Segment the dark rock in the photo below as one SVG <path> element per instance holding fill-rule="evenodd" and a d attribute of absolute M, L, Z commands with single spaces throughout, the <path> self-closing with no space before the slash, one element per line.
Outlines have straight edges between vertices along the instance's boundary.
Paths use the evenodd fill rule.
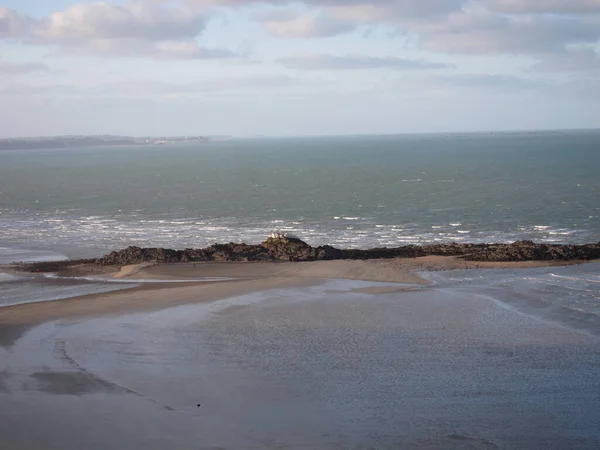
<path fill-rule="evenodd" d="M 148 261 L 167 262 L 193 262 L 214 261 L 221 262 L 244 261 L 306 261 L 348 259 L 356 259 L 412 258 L 430 255 L 455 256 L 474 261 L 550 261 L 587 260 L 600 258 L 600 243 L 580 245 L 539 244 L 529 241 L 520 241 L 509 244 L 461 244 L 453 243 L 419 246 L 411 245 L 394 248 L 378 248 L 366 250 L 356 249 L 338 249 L 331 246 L 312 247 L 296 237 L 282 236 L 272 236 L 260 245 L 234 244 L 216 244 L 203 249 L 188 249 L 180 251 L 162 249 L 130 247 L 119 252 L 114 252 L 96 261 L 102 265 L 124 265 Z"/>
<path fill-rule="evenodd" d="M 260 245 L 250 245 L 242 243 L 215 244 L 202 249 L 170 250 L 172 249 L 129 247 L 119 251 L 115 251 L 97 260 L 86 260 L 49 262 L 17 265 L 21 270 L 47 272 L 54 272 L 74 265 L 93 262 L 106 266 L 115 265 L 120 266 L 145 262 L 176 263 L 201 262 L 247 262 L 308 261 L 349 259 L 358 260 L 396 258 L 412 258 L 432 255 L 453 256 L 472 261 L 508 262 L 513 261 L 560 261 L 600 259 L 600 243 L 579 245 L 539 244 L 529 241 L 520 241 L 509 244 L 465 244 L 449 243 L 419 246 L 409 245 L 395 248 L 355 249 L 339 249 L 329 246 L 313 247 L 296 237 L 283 235 L 273 235 Z"/>

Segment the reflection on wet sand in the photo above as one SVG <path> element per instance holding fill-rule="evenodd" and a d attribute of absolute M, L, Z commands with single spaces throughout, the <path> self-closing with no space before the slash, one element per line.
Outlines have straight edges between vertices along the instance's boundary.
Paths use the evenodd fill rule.
<path fill-rule="evenodd" d="M 482 449 L 496 448 L 595 449 L 600 438 L 598 417 L 600 382 L 597 376 L 600 353 L 597 338 L 523 315 L 476 293 L 459 293 L 433 287 L 411 292 L 392 284 L 341 280 L 313 286 L 279 287 L 252 293 L 239 293 L 222 300 L 107 318 L 59 320 L 33 327 L 12 345 L 0 350 L 0 435 L 6 448 L 85 449 L 263 449 L 312 448 L 335 449 L 373 448 Z M 166 295 L 190 287 L 152 291 Z"/>

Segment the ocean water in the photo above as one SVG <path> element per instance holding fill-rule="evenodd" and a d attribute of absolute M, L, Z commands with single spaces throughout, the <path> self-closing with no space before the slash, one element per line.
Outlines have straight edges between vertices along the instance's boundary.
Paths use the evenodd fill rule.
<path fill-rule="evenodd" d="M 600 241 L 600 131 L 380 136 L 232 140 L 221 142 L 114 148 L 96 148 L 0 152 L 0 260 L 98 256 L 108 251 L 131 245 L 180 248 L 205 246 L 215 242 L 240 241 L 257 244 L 273 231 L 291 231 L 313 245 L 327 244 L 358 248 L 441 242 L 506 242 L 527 238 L 540 242 L 580 243 Z"/>

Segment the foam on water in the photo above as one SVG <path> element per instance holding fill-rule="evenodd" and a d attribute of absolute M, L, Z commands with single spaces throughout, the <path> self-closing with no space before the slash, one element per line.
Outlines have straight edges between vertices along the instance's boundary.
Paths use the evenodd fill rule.
<path fill-rule="evenodd" d="M 600 276 L 596 275 L 592 275 L 586 274 L 588 275 L 578 277 L 570 276 L 556 275 L 558 274 L 551 273 L 550 275 L 554 277 L 563 279 L 570 280 L 577 282 L 594 283 L 600 283 Z"/>
<path fill-rule="evenodd" d="M 202 220 L 195 218 L 176 220 L 139 220 L 126 214 L 91 218 L 82 218 L 66 216 L 57 221 L 53 215 L 38 215 L 36 219 L 27 220 L 25 227 L 23 221 L 6 214 L 0 217 L 0 226 L 4 230 L 5 241 L 65 249 L 73 257 L 97 256 L 108 251 L 132 245 L 177 248 L 202 247 L 217 242 L 235 242 L 260 243 L 275 230 L 293 233 L 313 245 L 326 245 L 342 246 L 351 243 L 353 247 L 360 248 L 420 244 L 435 242 L 497 242 L 504 243 L 524 239 L 548 243 L 560 243 L 565 241 L 584 242 L 592 239 L 587 230 L 545 226 L 522 227 L 514 232 L 494 230 L 480 231 L 476 227 L 458 228 L 469 224 L 453 223 L 429 225 L 428 229 L 417 223 L 404 223 L 386 224 L 374 219 L 355 216 L 336 217 L 329 221 L 317 221 L 303 218 L 263 220 L 250 218 L 231 217 Z M 64 255 L 56 252 L 27 250 L 6 247 L 0 248 L 0 262 L 53 260 L 66 259 Z"/>

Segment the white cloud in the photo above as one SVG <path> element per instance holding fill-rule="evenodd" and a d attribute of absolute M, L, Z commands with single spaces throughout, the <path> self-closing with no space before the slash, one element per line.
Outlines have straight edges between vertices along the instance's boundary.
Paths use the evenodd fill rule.
<path fill-rule="evenodd" d="M 315 87 L 320 83 L 310 83 L 295 77 L 280 75 L 258 75 L 242 77 L 226 77 L 206 79 L 189 83 L 177 83 L 147 79 L 132 79 L 85 86 L 76 86 L 65 84 L 36 84 L 16 82 L 0 86 L 0 95 L 7 96 L 51 97 L 98 98 L 109 96 L 120 98 L 168 97 L 180 95 L 206 95 L 217 96 L 250 91 L 251 93 L 277 91 L 284 88 L 292 88 Z"/>
<path fill-rule="evenodd" d="M 600 71 L 600 56 L 597 52 L 590 48 L 579 48 L 577 49 L 570 49 L 561 53 L 553 53 L 542 55 L 540 59 L 532 68 L 532 70 L 544 72 L 573 72 L 596 71 Z"/>
<path fill-rule="evenodd" d="M 473 89 L 482 89 L 494 91 L 500 91 L 516 93 L 526 90 L 538 90 L 555 86 L 546 81 L 538 79 L 529 79 L 521 77 L 490 74 L 462 74 L 464 75 L 443 76 L 441 75 L 431 76 L 426 79 L 428 83 L 472 90 Z"/>
<path fill-rule="evenodd" d="M 2 49 L 0 114 L 16 126 L 21 121 L 29 127 L 44 127 L 60 116 L 64 127 L 128 126 L 135 122 L 141 131 L 157 126 L 177 126 L 187 120 L 192 129 L 200 123 L 211 128 L 232 126 L 294 132 L 309 123 L 305 132 L 320 130 L 333 133 L 337 122 L 342 133 L 368 123 L 388 123 L 377 131 L 396 130 L 400 121 L 409 129 L 437 130 L 452 122 L 455 128 L 477 128 L 489 123 L 499 127 L 523 123 L 526 127 L 537 113 L 542 124 L 598 124 L 597 107 L 600 94 L 600 0 L 107 0 L 103 1 L 73 0 L 77 4 L 37 19 L 26 15 L 26 2 L 12 1 L 15 9 L 0 7 L 0 43 Z M 253 49 L 252 59 L 262 63 L 233 65 L 176 63 L 170 61 L 234 57 L 231 49 Z M 66 76 L 52 71 L 50 76 L 36 77 L 27 74 L 48 72 L 41 55 L 93 55 L 106 57 L 102 61 L 62 58 L 59 63 Z M 404 120 L 399 121 L 394 114 L 405 108 Z M 45 109 L 44 120 L 30 120 Z M 192 104 L 185 114 L 180 107 L 188 102 Z M 68 109 L 70 104 L 79 106 L 76 114 Z M 495 125 L 498 114 L 507 120 Z M 19 120 L 13 112 L 18 109 L 23 113 Z M 126 57 L 146 59 L 126 61 Z"/>
<path fill-rule="evenodd" d="M 14 39 L 26 44 L 56 46 L 59 53 L 90 54 L 104 56 L 144 56 L 167 59 L 219 58 L 232 56 L 233 52 L 223 49 L 202 48 L 197 42 L 197 38 L 204 30 L 207 18 L 200 12 L 179 6 L 162 6 L 157 2 L 145 2 L 137 1 L 119 5 L 97 1 L 97 2 L 76 4 L 63 11 L 56 12 L 45 18 L 36 20 L 6 8 L 0 8 L 0 37 Z"/>
<path fill-rule="evenodd" d="M 339 10 L 368 12 L 373 11 L 393 11 L 398 15 L 409 17 L 430 17 L 449 13 L 459 9 L 470 0 L 295 0 L 185 0 L 187 4 L 203 8 L 216 6 L 237 8 L 250 6 L 258 4 L 280 7 L 303 5 L 308 8 L 313 9 L 334 8 Z"/>
<path fill-rule="evenodd" d="M 232 51 L 204 48 L 197 42 L 216 7 L 237 10 L 262 4 L 262 13 L 252 15 L 253 19 L 262 24 L 269 33 L 276 37 L 297 39 L 330 37 L 354 31 L 359 27 L 372 27 L 383 25 L 413 36 L 421 49 L 442 53 L 530 55 L 538 61 L 568 57 L 567 50 L 571 45 L 594 44 L 600 40 L 600 13 L 600 0 L 310 0 L 298 1 L 272 0 L 137 0 L 120 5 L 101 1 L 77 4 L 36 21 L 11 9 L 0 8 L 0 39 L 19 39 L 28 43 L 56 45 L 60 52 L 92 53 L 97 55 L 146 56 L 160 58 L 216 58 L 232 56 Z M 549 53 L 556 53 L 552 58 L 541 56 Z"/>
<path fill-rule="evenodd" d="M 386 68 L 398 70 L 420 70 L 443 69 L 453 68 L 453 66 L 446 64 L 433 62 L 421 59 L 408 59 L 392 57 L 376 57 L 357 55 L 336 56 L 323 54 L 312 54 L 280 59 L 279 62 L 289 68 L 305 70 L 343 70 L 366 69 L 377 69 Z"/>
<path fill-rule="evenodd" d="M 175 40 L 198 35 L 204 29 L 205 17 L 196 12 L 175 8 L 156 7 L 151 4 L 139 2 L 131 3 L 121 6 L 103 2 L 93 2 L 74 5 L 64 11 L 55 13 L 38 23 L 35 30 L 35 35 L 44 40 L 51 41 L 63 41 L 87 39 L 145 39 L 151 41 Z"/>
<path fill-rule="evenodd" d="M 11 63 L 0 60 L 0 76 L 15 75 L 20 75 L 39 72 L 51 72 L 48 66 L 44 64 L 35 62 L 25 63 Z"/>
<path fill-rule="evenodd" d="M 596 42 L 600 37 L 600 16 L 576 18 L 571 16 L 542 15 L 528 16 L 514 16 L 498 15 L 485 10 L 475 9 L 451 15 L 446 21 L 423 24 L 415 28 L 420 34 L 423 47 L 432 51 L 490 54 L 498 53 L 519 54 L 528 54 L 543 52 L 563 51 L 567 45 Z"/>
<path fill-rule="evenodd" d="M 27 31 L 31 23 L 31 19 L 11 9 L 0 7 L 0 40 L 5 39 L 17 38 L 23 36 Z"/>
<path fill-rule="evenodd" d="M 264 27 L 273 35 L 279 37 L 292 38 L 329 37 L 352 31 L 355 27 L 353 24 L 324 17 L 319 15 L 306 14 L 302 14 L 295 17 L 286 18 L 282 17 L 266 18 L 263 21 Z"/>
<path fill-rule="evenodd" d="M 351 31 L 361 26 L 377 26 L 384 25 L 415 36 L 420 49 L 443 53 L 528 55 L 540 60 L 540 54 L 555 53 L 560 57 L 571 45 L 594 44 L 600 40 L 600 13 L 600 0 L 450 0 L 446 1 L 396 0 L 365 1 L 360 0 L 304 0 L 305 9 L 289 9 L 284 17 L 280 8 L 272 20 L 259 17 L 271 33 L 279 37 L 301 37 L 330 36 Z"/>
<path fill-rule="evenodd" d="M 78 43 L 74 43 L 68 46 L 63 46 L 59 47 L 58 53 L 67 55 L 72 54 L 111 57 L 149 57 L 161 60 L 194 59 L 218 59 L 234 57 L 235 53 L 225 49 L 212 49 L 199 46 L 197 42 L 193 40 L 185 41 L 165 41 L 155 42 L 139 39 L 96 39 Z"/>
<path fill-rule="evenodd" d="M 600 0 L 485 0 L 485 4 L 492 10 L 504 13 L 525 14 L 535 13 L 550 14 L 583 14 L 587 13 L 600 12 Z"/>

